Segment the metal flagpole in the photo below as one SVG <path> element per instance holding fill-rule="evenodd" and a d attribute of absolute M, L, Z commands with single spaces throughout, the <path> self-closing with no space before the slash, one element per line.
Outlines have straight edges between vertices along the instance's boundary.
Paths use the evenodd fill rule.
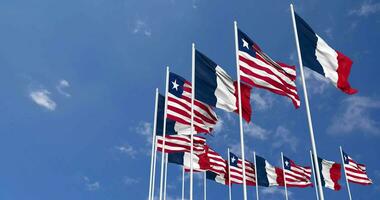
<path fill-rule="evenodd" d="M 286 200 L 288 200 L 288 198 L 287 186 L 285 174 L 284 159 L 283 152 L 281 152 L 281 158 L 282 162 L 283 174 L 284 180 L 285 194 Z"/>
<path fill-rule="evenodd" d="M 230 168 L 230 150 L 228 147 L 228 164 L 227 162 L 228 166 L 228 177 L 229 193 L 229 200 L 232 200 L 232 190 L 231 192 L 232 188 L 231 183 Z"/>
<path fill-rule="evenodd" d="M 318 188 L 317 184 L 318 186 L 317 182 L 315 169 L 312 153 L 311 149 L 310 152 L 310 157 L 312 165 L 313 170 L 312 168 L 313 173 L 315 189 L 317 200 L 319 200 Z"/>
<path fill-rule="evenodd" d="M 163 199 L 166 200 L 167 194 L 166 196 L 167 186 L 167 179 L 168 163 L 168 154 L 165 154 L 165 170 L 164 185 L 164 192 Z"/>
<path fill-rule="evenodd" d="M 246 169 L 245 163 L 245 159 L 244 140 L 243 128 L 242 111 L 242 104 L 241 95 L 240 76 L 240 72 L 238 58 L 238 42 L 237 27 L 237 23 L 238 22 L 234 21 L 235 42 L 236 65 L 237 75 L 238 91 L 239 111 L 239 119 L 240 133 L 241 153 L 242 158 L 243 162 L 242 166 L 243 174 L 243 190 L 244 200 L 247 200 L 247 194 L 246 177 L 246 173 L 245 169 Z"/>
<path fill-rule="evenodd" d="M 166 127 L 167 109 L 168 94 L 169 82 L 169 68 L 167 65 L 166 71 L 165 96 L 165 104 L 164 111 L 163 130 L 163 140 L 161 165 L 160 184 L 160 189 L 159 200 L 162 200 L 163 190 L 164 173 L 165 155 L 165 147 Z"/>
<path fill-rule="evenodd" d="M 301 54 L 298 37 L 297 28 L 296 24 L 295 19 L 294 9 L 292 4 L 290 4 L 294 33 L 295 37 L 298 56 L 299 63 L 300 67 L 301 77 L 303 87 L 305 103 L 308 122 L 312 147 L 313 155 L 314 155 L 313 160 L 314 158 L 315 163 L 318 163 L 318 159 L 316 146 L 314 136 L 313 128 L 310 110 L 309 105 L 308 97 L 305 80 L 304 75 L 302 59 Z M 321 182 L 320 171 L 318 167 L 316 168 L 318 185 L 320 197 L 321 200 L 324 200 L 324 198 L 322 186 Z"/>
<path fill-rule="evenodd" d="M 206 174 L 206 170 L 204 173 L 204 200 L 208 199 L 207 198 L 207 185 Z"/>
<path fill-rule="evenodd" d="M 194 125 L 194 106 L 195 88 L 195 45 L 196 44 L 192 43 L 192 84 L 191 103 L 191 130 L 190 134 L 191 146 L 190 165 L 190 200 L 193 200 L 193 152 L 194 154 L 193 147 L 193 143 Z"/>
<path fill-rule="evenodd" d="M 346 183 L 349 196 L 349 199 L 352 200 L 351 192 L 350 190 L 349 183 L 347 177 L 346 169 L 344 165 L 345 161 L 344 163 L 344 160 L 342 148 L 340 145 L 340 151 L 341 155 L 342 163 L 344 170 Z"/>
<path fill-rule="evenodd" d="M 182 200 L 184 200 L 184 191 L 185 177 L 185 168 L 186 167 L 182 166 Z"/>
<path fill-rule="evenodd" d="M 155 156 L 156 150 L 155 152 L 156 146 L 156 125 L 158 105 L 158 88 L 156 88 L 155 101 L 155 106 L 153 127 L 152 140 L 151 159 L 150 176 L 149 195 L 148 199 L 152 200 L 152 195 L 153 197 L 154 195 L 154 186 L 153 182 L 155 174 L 155 170 L 154 166 L 155 162 Z M 152 194 L 153 192 L 153 195 Z"/>
<path fill-rule="evenodd" d="M 254 150 L 254 160 L 255 174 L 256 191 L 256 199 L 259 200 L 259 190 L 258 192 L 259 188 L 258 181 L 257 170 L 256 157 L 256 153 Z"/>

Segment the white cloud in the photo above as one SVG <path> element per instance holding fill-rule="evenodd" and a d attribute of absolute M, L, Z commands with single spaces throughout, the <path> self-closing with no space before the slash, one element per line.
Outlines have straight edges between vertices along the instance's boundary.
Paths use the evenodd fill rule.
<path fill-rule="evenodd" d="M 213 131 L 215 134 L 218 134 L 222 131 L 224 123 L 223 119 L 220 117 L 219 118 L 216 125 L 214 126 Z"/>
<path fill-rule="evenodd" d="M 294 135 L 293 136 L 289 130 L 282 126 L 278 126 L 280 127 L 277 127 L 276 131 L 273 137 L 273 141 L 272 146 L 275 148 L 279 148 L 285 146 L 289 146 L 292 151 L 296 152 L 297 147 L 299 140 Z"/>
<path fill-rule="evenodd" d="M 68 93 L 64 91 L 64 89 L 70 87 L 70 85 L 68 81 L 63 79 L 61 80 L 60 80 L 58 85 L 56 87 L 57 91 L 62 95 L 66 97 L 70 97 L 72 96 Z"/>
<path fill-rule="evenodd" d="M 380 100 L 375 100 L 369 97 L 360 96 L 354 95 L 356 96 L 351 96 L 342 101 L 343 105 L 337 115 L 333 116 L 332 123 L 328 128 L 328 132 L 334 134 L 346 134 L 351 132 L 355 130 L 359 131 L 363 131 L 365 133 L 369 133 L 375 135 L 380 135 L 380 131 L 379 127 L 380 123 L 372 118 L 370 114 L 373 110 L 380 109 Z"/>
<path fill-rule="evenodd" d="M 134 34 L 142 34 L 148 37 L 150 37 L 152 34 L 151 30 L 147 24 L 146 22 L 141 19 L 137 19 L 135 22 L 132 32 Z"/>
<path fill-rule="evenodd" d="M 334 87 L 330 84 L 329 80 L 316 72 L 313 71 L 306 67 L 304 67 L 304 73 L 307 87 L 308 91 L 314 94 L 320 94 L 324 93 L 327 88 L 331 86 Z M 302 82 L 300 76 L 299 77 L 298 82 L 299 84 L 298 85 L 302 86 Z"/>
<path fill-rule="evenodd" d="M 44 89 L 39 89 L 31 91 L 29 95 L 32 100 L 38 105 L 43 107 L 51 111 L 53 111 L 55 110 L 57 105 L 50 97 L 50 93 L 48 90 Z"/>
<path fill-rule="evenodd" d="M 121 153 L 125 154 L 132 158 L 135 158 L 135 156 L 137 153 L 137 152 L 134 148 L 133 146 L 126 144 L 125 144 L 121 146 L 115 146 L 115 150 L 116 149 Z"/>
<path fill-rule="evenodd" d="M 123 183 L 126 185 L 132 185 L 136 184 L 140 182 L 139 180 L 131 177 L 124 177 L 123 179 Z"/>
<path fill-rule="evenodd" d="M 87 190 L 90 191 L 95 191 L 99 189 L 100 187 L 100 183 L 98 181 L 92 182 L 90 180 L 87 176 L 84 176 L 83 179 Z"/>
<path fill-rule="evenodd" d="M 138 126 L 135 129 L 135 130 L 137 133 L 142 135 L 142 136 L 146 137 L 147 142 L 149 142 L 146 144 L 151 144 L 152 142 L 152 135 L 153 133 L 152 124 L 148 122 L 144 122 L 142 121 L 143 122 L 139 122 Z"/>
<path fill-rule="evenodd" d="M 245 123 L 244 124 L 243 129 L 244 127 L 244 132 L 246 135 L 257 139 L 264 140 L 268 139 L 269 134 L 270 136 L 270 131 L 267 130 L 261 127 L 260 126 L 253 123 L 248 123 L 250 124 Z"/>
<path fill-rule="evenodd" d="M 376 13 L 380 12 L 380 3 L 374 3 L 371 1 L 363 1 L 359 9 L 354 9 L 350 11 L 349 12 L 350 15 L 364 16 L 368 16 L 372 14 L 376 14 Z"/>
<path fill-rule="evenodd" d="M 263 188 L 259 191 L 265 195 L 268 195 L 281 194 L 285 196 L 285 190 L 283 189 L 278 188 L 274 187 L 267 187 Z M 288 196 L 292 196 L 294 194 L 288 190 L 287 193 L 288 191 Z"/>
<path fill-rule="evenodd" d="M 266 110 L 272 107 L 274 102 L 274 99 L 272 94 L 268 93 L 269 92 L 262 94 L 257 92 L 250 94 L 252 95 L 251 100 L 253 102 L 254 106 L 253 105 L 253 110 Z"/>
<path fill-rule="evenodd" d="M 328 38 L 331 39 L 333 38 L 332 29 L 331 27 L 328 28 L 324 30 L 324 31 Z"/>

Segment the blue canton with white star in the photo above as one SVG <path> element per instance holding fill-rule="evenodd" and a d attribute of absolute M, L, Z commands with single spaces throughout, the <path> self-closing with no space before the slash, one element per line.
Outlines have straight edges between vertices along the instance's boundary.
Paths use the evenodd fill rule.
<path fill-rule="evenodd" d="M 234 154 L 230 152 L 230 161 L 229 159 L 230 166 L 239 167 L 237 166 L 238 164 L 238 160 L 239 158 Z"/>
<path fill-rule="evenodd" d="M 179 98 L 181 98 L 184 90 L 183 87 L 185 83 L 185 79 L 182 77 L 174 73 L 170 73 L 169 76 L 169 85 L 168 92 L 174 95 Z"/>
<path fill-rule="evenodd" d="M 284 169 L 289 170 L 291 170 L 291 160 L 288 158 L 284 156 L 283 158 L 284 162 Z"/>
<path fill-rule="evenodd" d="M 238 29 L 238 46 L 239 50 L 247 53 L 253 57 L 256 57 L 256 53 L 254 49 L 253 50 L 253 45 L 254 43 L 245 33 Z"/>
<path fill-rule="evenodd" d="M 349 164 L 349 162 L 348 155 L 344 152 L 343 151 L 343 156 L 344 162 L 345 164 Z"/>

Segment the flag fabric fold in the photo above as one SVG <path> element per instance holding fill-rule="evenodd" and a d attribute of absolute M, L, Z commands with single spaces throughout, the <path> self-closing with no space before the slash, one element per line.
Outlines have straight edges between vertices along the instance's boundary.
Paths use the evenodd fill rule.
<path fill-rule="evenodd" d="M 256 155 L 256 161 L 257 177 L 258 185 L 261 186 L 267 187 L 276 186 L 284 186 L 284 181 L 283 170 L 280 168 L 272 166 L 267 160 L 260 156 Z"/>
<path fill-rule="evenodd" d="M 195 54 L 195 98 L 214 107 L 221 109 L 228 112 L 238 112 L 238 103 L 237 84 L 226 71 L 209 58 L 197 50 L 196 49 Z M 250 122 L 251 115 L 250 94 L 250 86 L 241 86 L 242 95 L 242 102 L 243 118 L 248 122 Z"/>
<path fill-rule="evenodd" d="M 165 138 L 165 153 L 184 152 L 190 152 L 191 150 L 191 141 L 190 136 L 184 135 L 166 135 Z M 197 136 L 193 136 L 193 146 L 194 154 L 200 154 L 205 152 L 206 140 L 202 137 Z M 157 148 L 158 151 L 162 152 L 163 146 L 163 136 L 156 136 Z"/>
<path fill-rule="evenodd" d="M 366 166 L 362 164 L 360 164 L 353 160 L 347 153 L 343 152 L 344 166 L 346 174 L 347 179 L 349 182 L 364 185 L 369 185 L 373 183 L 372 181 L 368 176 L 366 170 Z"/>
<path fill-rule="evenodd" d="M 296 86 L 295 82 L 296 78 L 296 73 L 295 66 L 290 66 L 273 60 L 266 54 L 261 50 L 259 46 L 255 43 L 244 33 L 240 30 L 238 30 L 238 60 L 240 71 L 241 80 L 247 83 L 252 86 L 266 89 L 272 92 L 280 95 L 289 97 L 297 109 L 300 105 L 300 100 L 298 95 Z"/>
<path fill-rule="evenodd" d="M 322 186 L 336 191 L 341 189 L 341 184 L 340 186 L 339 181 L 341 177 L 341 164 L 331 161 L 326 160 L 318 157 L 318 166 L 320 170 L 320 171 Z"/>
<path fill-rule="evenodd" d="M 229 162 L 230 172 L 229 178 L 230 177 L 231 184 L 243 184 L 243 171 L 242 166 L 244 161 L 234 154 L 230 152 L 230 158 Z M 255 172 L 254 164 L 248 161 L 245 161 L 245 165 L 246 183 L 247 185 L 254 186 L 256 185 Z"/>
<path fill-rule="evenodd" d="M 284 167 L 286 186 L 289 187 L 305 187 L 312 186 L 311 177 L 311 167 L 303 167 L 298 165 L 292 160 L 284 156 L 283 158 L 284 162 Z"/>
<path fill-rule="evenodd" d="M 352 64 L 352 60 L 339 51 L 335 50 L 331 47 L 317 34 L 313 30 L 298 14 L 294 12 L 297 29 L 297 31 L 303 64 L 303 65 L 327 78 L 336 87 L 348 94 L 353 94 L 357 93 L 357 90 L 351 87 L 348 80 L 350 73 Z"/>
<path fill-rule="evenodd" d="M 177 152 L 175 153 L 169 153 L 168 156 L 168 162 L 171 163 L 181 165 L 188 169 L 190 169 L 191 163 L 191 153 L 187 152 Z M 206 156 L 204 152 L 203 154 L 193 154 L 193 159 L 192 161 L 193 165 L 193 169 L 197 171 L 204 171 L 208 169 L 209 167 L 207 156 Z"/>
<path fill-rule="evenodd" d="M 192 89 L 191 83 L 186 80 L 182 77 L 174 73 L 170 73 L 169 76 L 168 107 L 167 110 L 167 118 L 168 118 L 180 123 L 174 125 L 179 134 L 190 134 L 191 132 L 190 128 L 191 120 L 191 96 Z M 217 115 L 210 106 L 200 101 L 195 99 L 194 102 L 194 128 L 197 133 L 209 133 L 212 131 L 218 120 Z"/>

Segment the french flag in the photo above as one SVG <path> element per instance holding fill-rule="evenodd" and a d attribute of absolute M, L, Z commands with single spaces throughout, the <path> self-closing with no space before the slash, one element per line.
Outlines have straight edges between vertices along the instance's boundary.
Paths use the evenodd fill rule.
<path fill-rule="evenodd" d="M 283 170 L 280 168 L 272 166 L 267 160 L 262 157 L 256 155 L 256 161 L 257 177 L 258 185 L 266 187 L 277 186 L 284 186 L 284 181 Z"/>
<path fill-rule="evenodd" d="M 185 152 L 179 152 L 175 153 L 169 153 L 168 156 L 168 162 L 171 163 L 181 165 L 185 167 L 185 169 L 190 169 L 191 165 L 191 153 Z M 204 171 L 208 169 L 209 169 L 209 163 L 206 155 L 204 154 L 198 154 L 200 155 L 193 154 L 193 170 L 200 171 Z"/>
<path fill-rule="evenodd" d="M 352 63 L 351 59 L 340 52 L 330 47 L 320 36 L 316 34 L 310 26 L 300 17 L 295 13 L 295 17 L 300 48 L 303 65 L 324 76 L 338 88 L 344 92 L 348 94 L 354 94 L 358 91 L 351 87 L 348 80 L 350 73 Z"/>
<path fill-rule="evenodd" d="M 195 98 L 211 106 L 224 110 L 228 112 L 238 112 L 239 105 L 238 104 L 238 93 L 237 82 L 232 79 L 222 68 L 206 56 L 200 52 L 196 50 L 195 55 Z M 251 119 L 251 114 L 250 95 L 251 87 L 245 84 L 241 84 L 242 102 L 242 114 L 244 119 L 249 123 Z"/>
<path fill-rule="evenodd" d="M 341 177 L 341 164 L 326 160 L 318 157 L 318 164 L 320 171 L 322 186 L 334 190 L 340 190 L 341 188 L 341 184 L 340 186 L 339 181 Z"/>

